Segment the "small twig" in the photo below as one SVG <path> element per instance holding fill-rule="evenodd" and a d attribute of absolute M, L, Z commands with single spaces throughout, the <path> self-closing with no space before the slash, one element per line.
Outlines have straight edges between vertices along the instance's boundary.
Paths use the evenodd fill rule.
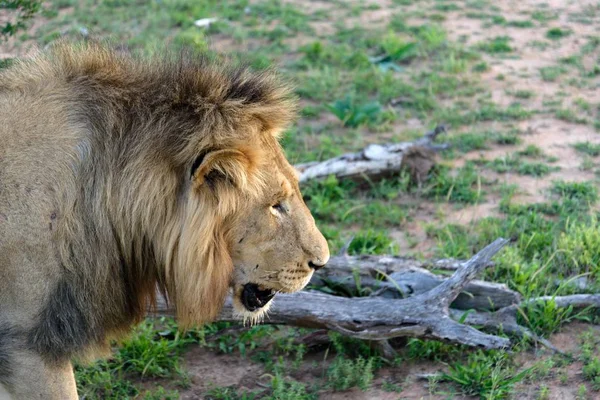
<path fill-rule="evenodd" d="M 415 378 L 419 380 L 424 380 L 439 379 L 443 377 L 443 374 L 429 373 L 424 373 L 422 374 L 414 374 Z"/>
<path fill-rule="evenodd" d="M 338 253 L 338 256 L 347 256 L 349 248 L 355 237 L 353 234 L 345 243 L 340 249 Z"/>
<path fill-rule="evenodd" d="M 426 132 L 424 136 L 428 138 L 432 141 L 439 135 L 443 133 L 447 132 L 447 128 L 445 124 L 441 124 L 436 126 L 433 130 Z"/>

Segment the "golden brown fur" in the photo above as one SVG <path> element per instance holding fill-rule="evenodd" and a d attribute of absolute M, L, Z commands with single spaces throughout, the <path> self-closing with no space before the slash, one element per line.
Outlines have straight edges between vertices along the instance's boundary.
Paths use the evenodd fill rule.
<path fill-rule="evenodd" d="M 279 134 L 295 115 L 289 91 L 269 73 L 252 73 L 246 69 L 226 67 L 202 57 L 183 56 L 147 61 L 118 55 L 100 45 L 62 45 L 0 73 L 0 335 L 0 380 L 17 399 L 39 394 L 44 398 L 69 398 L 75 396 L 69 360 L 104 347 L 108 339 L 120 335 L 143 317 L 159 288 L 174 304 L 182 327 L 215 319 L 231 287 L 239 312 L 257 319 L 269 305 L 249 309 L 244 305 L 259 298 L 255 291 L 244 292 L 249 285 L 260 290 L 291 292 L 303 288 L 314 270 L 328 261 L 328 249 L 300 195 L 297 180 L 278 143 Z M 26 368 L 39 364 L 40 383 L 20 383 Z"/>

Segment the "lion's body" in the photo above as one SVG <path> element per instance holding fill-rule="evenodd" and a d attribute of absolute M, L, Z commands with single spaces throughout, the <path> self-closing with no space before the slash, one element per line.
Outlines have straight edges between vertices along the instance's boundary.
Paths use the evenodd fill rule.
<path fill-rule="evenodd" d="M 64 44 L 49 55 L 43 55 L 0 74 L 0 380 L 16 398 L 77 398 L 69 360 L 75 356 L 83 357 L 103 349 L 109 339 L 121 335 L 142 318 L 153 301 L 157 288 L 170 296 L 184 325 L 214 319 L 229 289 L 250 282 L 248 266 L 266 260 L 276 242 L 259 251 L 262 242 L 245 240 L 249 228 L 239 224 L 257 225 L 239 215 L 251 214 L 247 204 L 261 204 L 260 196 L 279 196 L 269 180 L 285 181 L 291 196 L 300 197 L 292 173 L 277 143 L 277 134 L 293 115 L 285 89 L 275 84 L 270 76 L 220 68 L 203 59 L 164 61 L 154 65 L 117 56 L 101 47 L 90 46 L 76 52 Z M 318 245 L 317 254 L 305 243 L 292 268 L 302 268 L 302 281 L 282 289 L 279 282 L 269 286 L 277 290 L 299 290 L 311 273 L 300 258 L 313 257 L 326 262 L 326 247 L 309 214 L 300 222 Z M 247 253 L 256 258 L 236 260 L 237 255 Z M 260 240 L 279 240 L 263 233 Z M 277 171 L 277 175 L 267 175 L 267 168 Z"/>

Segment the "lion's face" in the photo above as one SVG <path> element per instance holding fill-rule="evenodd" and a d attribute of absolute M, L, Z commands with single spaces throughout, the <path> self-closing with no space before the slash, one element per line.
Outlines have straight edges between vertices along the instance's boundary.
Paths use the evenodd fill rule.
<path fill-rule="evenodd" d="M 290 293 L 301 290 L 310 280 L 314 271 L 324 266 L 330 257 L 327 241 L 317 228 L 313 217 L 302 199 L 295 170 L 288 162 L 274 137 L 270 137 L 259 145 L 237 145 L 225 150 L 212 151 L 200 157 L 192 172 L 193 188 L 191 195 L 194 204 L 199 201 L 191 210 L 202 210 L 184 219 L 193 223 L 179 242 L 196 241 L 204 247 L 197 253 L 207 255 L 204 261 L 200 260 L 202 275 L 197 282 L 210 282 L 210 285 L 195 286 L 190 274 L 180 276 L 189 279 L 178 286 L 190 289 L 186 297 L 197 296 L 204 311 L 211 304 L 209 320 L 217 314 L 220 301 L 207 301 L 217 293 L 221 297 L 226 289 L 232 288 L 234 308 L 245 317 L 254 321 L 263 316 L 276 292 Z M 221 228 L 203 229 L 203 221 Z M 182 315 L 194 314 L 197 310 L 185 309 Z M 206 231 L 211 231 L 212 240 L 206 241 Z M 189 259 L 182 259 L 182 265 L 190 265 Z M 208 218 L 208 211 L 212 209 L 213 214 Z"/>
<path fill-rule="evenodd" d="M 329 258 L 329 251 L 327 242 L 316 226 L 314 219 L 304 202 L 298 187 L 297 178 L 288 165 L 269 172 L 267 180 L 269 184 L 264 193 L 264 197 L 255 202 L 240 214 L 232 235 L 232 257 L 234 268 L 233 280 L 234 304 L 238 310 L 251 317 L 260 316 L 267 308 L 276 292 L 291 293 L 302 289 L 310 280 L 314 271 L 324 266 Z"/>

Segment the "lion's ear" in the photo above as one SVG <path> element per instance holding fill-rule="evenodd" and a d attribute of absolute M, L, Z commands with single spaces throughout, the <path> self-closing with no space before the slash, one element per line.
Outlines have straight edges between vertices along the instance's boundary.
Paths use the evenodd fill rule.
<path fill-rule="evenodd" d="M 249 178 L 248 173 L 252 170 L 253 163 L 250 157 L 242 151 L 235 149 L 226 149 L 206 152 L 198 156 L 192 165 L 191 174 L 191 178 L 194 186 L 198 188 L 204 185 L 206 185 L 213 189 L 219 184 L 231 184 L 237 187 L 242 188 L 246 186 Z"/>

